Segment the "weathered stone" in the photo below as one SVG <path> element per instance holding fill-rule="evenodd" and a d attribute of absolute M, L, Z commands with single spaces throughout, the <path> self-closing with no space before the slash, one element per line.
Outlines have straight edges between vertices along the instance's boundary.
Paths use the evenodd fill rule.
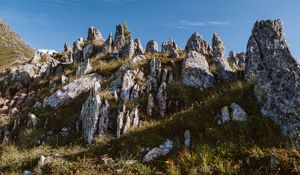
<path fill-rule="evenodd" d="M 145 51 L 144 50 L 141 42 L 138 38 L 134 40 L 135 48 L 135 53 L 138 54 L 144 54 Z"/>
<path fill-rule="evenodd" d="M 88 35 L 87 40 L 93 41 L 94 40 L 103 40 L 103 38 L 99 30 L 93 26 L 91 26 L 88 30 Z"/>
<path fill-rule="evenodd" d="M 191 139 L 190 131 L 188 130 L 186 130 L 184 134 L 184 143 L 185 147 L 190 147 Z"/>
<path fill-rule="evenodd" d="M 212 55 L 212 50 L 208 43 L 204 40 L 200 34 L 196 32 L 197 33 L 192 34 L 192 35 L 189 39 L 185 48 L 186 52 L 188 53 L 192 51 L 195 51 L 202 54 L 203 55 L 207 57 L 211 57 Z"/>
<path fill-rule="evenodd" d="M 125 44 L 126 40 L 125 42 L 125 38 L 124 33 L 123 26 L 120 24 L 116 26 L 116 32 L 114 38 L 114 46 L 116 51 L 118 51 L 122 49 Z"/>
<path fill-rule="evenodd" d="M 92 70 L 93 68 L 90 63 L 90 59 L 87 59 L 87 60 L 78 66 L 76 72 L 76 77 L 79 77 L 83 75 L 89 74 Z"/>
<path fill-rule="evenodd" d="M 222 124 L 230 120 L 230 114 L 229 110 L 227 106 L 224 106 L 221 110 L 221 111 L 218 117 L 218 124 Z"/>
<path fill-rule="evenodd" d="M 148 42 L 146 48 L 146 53 L 157 53 L 158 51 L 158 45 L 156 41 L 154 40 L 152 40 Z"/>
<path fill-rule="evenodd" d="M 125 74 L 123 78 L 123 81 L 121 91 L 121 97 L 123 100 L 124 101 L 128 101 L 129 99 L 133 99 L 141 97 L 144 93 L 145 85 L 145 80 L 143 72 L 137 69 L 138 70 L 128 70 Z"/>
<path fill-rule="evenodd" d="M 77 62 L 80 62 L 81 61 L 83 56 L 82 54 L 83 54 L 82 52 L 84 44 L 84 41 L 82 37 L 80 38 L 73 43 L 73 60 Z"/>
<path fill-rule="evenodd" d="M 153 108 L 155 107 L 154 100 L 154 99 L 151 93 L 148 95 L 147 108 L 147 114 L 148 116 L 152 116 Z"/>
<path fill-rule="evenodd" d="M 209 88 L 213 86 L 215 82 L 213 74 L 210 72 L 208 63 L 203 55 L 199 53 L 193 51 L 188 54 L 186 59 L 183 61 L 182 66 L 182 72 L 183 84 L 187 86 L 196 87 L 197 87 L 201 89 L 205 89 Z"/>
<path fill-rule="evenodd" d="M 245 69 L 246 54 L 242 52 L 242 53 L 237 54 L 236 52 L 232 51 L 230 51 L 228 59 L 229 64 L 233 70 L 235 70 L 244 71 Z"/>
<path fill-rule="evenodd" d="M 166 115 L 167 105 L 167 86 L 166 82 L 163 82 L 160 86 L 158 91 L 157 94 L 156 99 L 158 104 L 160 116 L 163 117 Z"/>
<path fill-rule="evenodd" d="M 124 120 L 125 110 L 125 105 L 124 105 L 122 110 L 119 110 L 119 112 L 117 118 L 117 132 L 116 134 L 118 138 L 121 136 L 123 127 Z"/>
<path fill-rule="evenodd" d="M 95 74 L 92 74 L 84 76 L 72 82 L 60 89 L 50 96 L 45 98 L 43 104 L 43 106 L 49 106 L 55 108 L 70 102 L 83 93 L 88 91 L 93 85 L 95 81 L 99 81 L 101 78 L 99 75 Z"/>
<path fill-rule="evenodd" d="M 61 82 L 62 86 L 66 85 L 68 80 L 68 79 L 69 78 L 64 75 L 62 75 L 61 78 Z"/>
<path fill-rule="evenodd" d="M 110 33 L 107 39 L 104 43 L 100 48 L 100 52 L 105 56 L 107 54 L 112 53 L 113 49 L 113 40 L 112 33 Z"/>
<path fill-rule="evenodd" d="M 292 56 L 285 37 L 283 26 L 280 20 L 268 20 L 264 21 L 257 21 L 254 27 L 247 46 L 245 75 L 245 79 L 253 83 L 254 83 L 254 89 L 256 98 L 261 105 L 261 111 L 263 115 L 272 119 L 276 123 L 281 126 L 282 131 L 285 135 L 289 132 L 294 133 L 300 130 L 300 125 L 300 79 L 299 75 L 300 69 L 296 61 Z"/>
<path fill-rule="evenodd" d="M 218 70 L 218 78 L 223 79 L 230 79 L 234 78 L 234 73 L 229 64 L 225 56 L 225 47 L 220 37 L 216 32 L 213 36 L 212 42 L 213 56 L 213 61 L 216 66 L 216 67 Z"/>
<path fill-rule="evenodd" d="M 173 39 L 171 39 L 167 42 L 163 42 L 161 48 L 162 49 L 161 52 L 167 54 L 168 56 L 178 58 L 179 56 L 178 51 L 178 47 L 176 43 Z"/>
<path fill-rule="evenodd" d="M 166 156 L 173 148 L 173 141 L 172 141 L 168 139 L 167 139 L 165 143 L 159 146 L 152 149 L 144 156 L 143 161 L 143 162 L 147 163 L 151 162 L 155 159 L 161 156 Z"/>
<path fill-rule="evenodd" d="M 127 58 L 131 59 L 133 57 L 135 49 L 134 48 L 134 42 L 131 38 L 130 40 L 128 40 L 122 48 L 119 53 L 119 57 L 123 58 Z"/>
<path fill-rule="evenodd" d="M 134 64 L 142 61 L 148 59 L 143 55 L 138 55 L 134 57 L 130 60 L 131 65 L 132 64 Z"/>
<path fill-rule="evenodd" d="M 38 119 L 37 118 L 34 114 L 30 113 L 29 112 L 28 117 L 29 117 L 27 125 L 29 127 L 33 127 L 31 128 L 36 129 L 38 123 Z"/>
<path fill-rule="evenodd" d="M 232 120 L 241 121 L 246 121 L 248 116 L 247 115 L 247 114 L 243 108 L 239 105 L 235 103 L 232 103 L 230 106 L 232 112 L 231 113 L 231 118 Z"/>
<path fill-rule="evenodd" d="M 162 66 L 161 65 L 161 61 L 159 59 L 155 59 L 155 58 L 151 60 L 150 65 L 150 76 L 158 80 L 160 80 L 161 74 L 161 70 Z"/>
<path fill-rule="evenodd" d="M 88 46 L 84 47 L 83 52 L 83 61 L 84 61 L 90 58 L 93 53 L 93 45 L 89 44 L 91 45 L 86 45 Z"/>

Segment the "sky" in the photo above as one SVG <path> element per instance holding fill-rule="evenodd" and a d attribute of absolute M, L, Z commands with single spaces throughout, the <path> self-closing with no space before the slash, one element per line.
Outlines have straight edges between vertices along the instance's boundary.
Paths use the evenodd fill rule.
<path fill-rule="evenodd" d="M 293 56 L 300 59 L 300 0 L 294 0 L 218 0 L 115 0 L 5 0 L 0 0 L 0 15 L 22 38 L 26 42 L 36 49 L 54 49 L 58 51 L 63 50 L 64 43 L 71 43 L 80 37 L 87 37 L 87 31 L 89 26 L 96 26 L 101 32 L 106 39 L 110 32 L 114 33 L 116 24 L 126 22 L 134 38 L 140 38 L 144 46 L 149 40 L 154 39 L 159 43 L 173 38 L 181 48 L 184 48 L 189 37 L 195 32 L 199 32 L 205 40 L 211 43 L 213 33 L 219 33 L 226 47 L 226 55 L 231 50 L 238 52 L 242 52 L 246 50 L 246 45 L 255 21 L 265 19 L 281 19 L 284 23 L 287 40 L 291 48 Z"/>

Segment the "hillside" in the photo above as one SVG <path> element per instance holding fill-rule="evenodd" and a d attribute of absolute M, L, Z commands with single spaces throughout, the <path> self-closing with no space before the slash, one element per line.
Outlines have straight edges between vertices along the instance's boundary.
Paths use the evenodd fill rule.
<path fill-rule="evenodd" d="M 5 68 L 15 64 L 16 63 L 21 63 L 27 60 L 33 56 L 34 52 L 32 48 L 21 40 L 21 38 L 15 33 L 13 31 L 4 20 L 0 17 L 0 66 L 0 70 L 2 70 Z"/>
<path fill-rule="evenodd" d="M 105 40 L 98 28 L 90 27 L 86 38 L 79 38 L 70 45 L 65 44 L 63 51 L 51 55 L 37 52 L 32 59 L 4 74 L 0 80 L 0 141 L 1 145 L 0 160 L 0 172 L 4 174 L 158 174 L 292 174 L 300 174 L 299 100 L 299 68 L 287 45 L 281 20 L 264 20 L 255 23 L 245 53 L 230 52 L 229 56 L 225 56 L 225 45 L 217 33 L 213 34 L 212 43 L 205 41 L 199 33 L 194 33 L 188 40 L 185 49 L 179 48 L 173 39 L 162 43 L 159 51 L 157 41 L 151 40 L 144 49 L 139 39 L 132 39 L 126 25 L 117 25 L 115 35 L 110 34 Z"/>

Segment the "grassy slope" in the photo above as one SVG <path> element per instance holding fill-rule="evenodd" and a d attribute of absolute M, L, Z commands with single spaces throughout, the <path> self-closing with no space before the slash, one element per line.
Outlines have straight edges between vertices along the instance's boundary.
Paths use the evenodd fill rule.
<path fill-rule="evenodd" d="M 180 64 L 184 55 L 179 59 L 173 60 L 177 65 L 173 73 L 176 82 L 168 87 L 168 97 L 174 100 L 178 100 L 181 106 L 180 110 L 164 119 L 157 117 L 153 119 L 146 119 L 143 126 L 133 130 L 119 139 L 114 139 L 112 135 L 98 138 L 95 145 L 86 148 L 80 135 L 75 132 L 75 123 L 81 109 L 81 105 L 85 100 L 88 94 L 84 94 L 72 103 L 58 109 L 27 109 L 21 118 L 21 122 L 25 121 L 28 112 L 32 112 L 39 117 L 39 125 L 37 129 L 19 128 L 15 133 L 15 138 L 13 142 L 7 142 L 1 147 L 0 172 L 19 173 L 27 168 L 41 174 L 100 174 L 117 174 L 118 170 L 122 169 L 121 174 L 156 174 L 160 172 L 172 174 L 258 174 L 275 173 L 279 171 L 283 173 L 300 172 L 300 151 L 291 146 L 288 139 L 280 135 L 278 128 L 270 121 L 260 115 L 259 108 L 253 95 L 253 86 L 241 81 L 229 82 L 220 82 L 212 89 L 204 91 L 184 87 L 180 81 Z M 168 138 L 175 142 L 174 150 L 166 157 L 159 158 L 151 164 L 138 163 L 131 165 L 126 164 L 126 159 L 142 160 L 141 148 L 158 146 Z M 239 104 L 249 113 L 249 119 L 246 123 L 236 122 L 229 122 L 223 125 L 217 125 L 216 116 L 222 107 L 235 102 Z M 108 77 L 127 60 L 125 59 L 114 61 L 104 60 L 94 63 L 95 72 L 102 73 Z M 47 136 L 46 131 L 51 128 L 57 134 L 63 126 L 69 126 L 71 130 L 69 137 L 65 138 L 58 135 Z M 192 145 L 190 149 L 183 148 L 183 134 L 186 129 L 190 129 L 192 136 Z M 51 156 L 55 159 L 40 168 L 36 166 L 40 155 Z M 269 166 L 270 155 L 275 155 L 277 159 L 276 169 L 271 170 Z M 114 158 L 115 163 L 104 164 L 100 158 L 104 155 Z M 49 95 L 46 82 L 41 82 L 42 94 Z M 161 55 L 153 55 L 153 57 L 160 57 L 164 65 L 169 63 L 169 59 Z M 48 143 L 43 146 L 37 146 L 36 141 L 41 138 Z M 143 67 L 146 72 L 148 60 L 135 66 Z M 252 166 L 248 166 L 245 162 L 247 156 L 250 160 Z M 48 117 L 48 124 L 44 130 L 44 124 Z M 140 115 L 144 118 L 144 108 Z M 56 75 L 50 79 L 57 79 Z M 144 103 L 144 98 L 139 101 Z M 22 126 L 27 125 L 23 122 Z"/>

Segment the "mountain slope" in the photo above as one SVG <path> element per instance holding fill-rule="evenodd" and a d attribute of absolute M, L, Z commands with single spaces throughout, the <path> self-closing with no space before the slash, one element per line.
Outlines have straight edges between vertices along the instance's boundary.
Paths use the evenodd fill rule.
<path fill-rule="evenodd" d="M 33 56 L 34 51 L 30 46 L 23 42 L 21 38 L 12 30 L 4 20 L 0 17 L 0 70 L 1 70 L 14 64 L 19 62 L 23 62 L 29 58 Z"/>

